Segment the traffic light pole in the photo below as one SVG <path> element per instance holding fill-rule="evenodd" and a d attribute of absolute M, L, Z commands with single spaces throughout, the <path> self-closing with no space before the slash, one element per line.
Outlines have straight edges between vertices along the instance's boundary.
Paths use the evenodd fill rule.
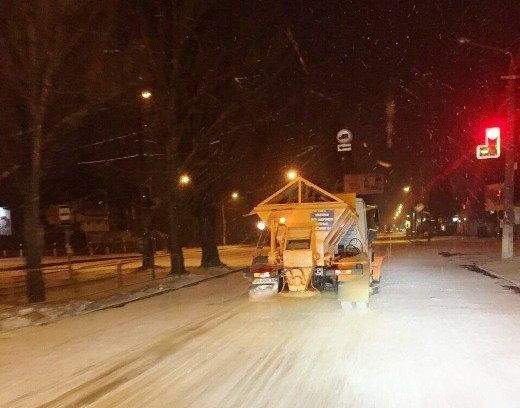
<path fill-rule="evenodd" d="M 510 59 L 509 74 L 500 78 L 508 80 L 507 91 L 507 133 L 503 145 L 505 160 L 504 189 L 504 215 L 502 227 L 502 260 L 509 260 L 513 258 L 514 228 L 514 181 L 516 145 L 517 143 L 515 131 L 515 97 L 516 85 L 515 80 L 520 78 L 517 74 L 519 54 L 506 49 L 496 47 L 478 43 L 464 37 L 462 37 L 457 40 L 460 44 L 465 44 L 476 47 L 486 49 L 508 55 Z"/>
<path fill-rule="evenodd" d="M 509 74 L 502 79 L 508 79 L 507 92 L 507 137 L 503 145 L 505 152 L 505 168 L 504 191 L 504 215 L 502 229 L 502 260 L 509 260 L 513 258 L 514 250 L 513 246 L 514 240 L 514 181 L 515 163 L 516 143 L 517 145 L 515 130 L 515 80 L 520 77 L 516 74 L 516 62 L 514 54 L 510 53 L 511 60 L 510 63 Z"/>

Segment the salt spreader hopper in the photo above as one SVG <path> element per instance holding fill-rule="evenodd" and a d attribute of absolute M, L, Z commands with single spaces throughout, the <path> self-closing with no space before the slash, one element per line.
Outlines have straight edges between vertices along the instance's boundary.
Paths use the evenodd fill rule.
<path fill-rule="evenodd" d="M 253 259 L 252 266 L 243 273 L 250 281 L 250 297 L 253 299 L 278 293 L 287 296 L 311 296 L 325 290 L 330 290 L 336 294 L 343 307 L 366 307 L 371 292 L 373 260 L 371 241 L 377 229 L 377 208 L 368 205 L 354 194 L 332 194 L 301 177 L 297 177 L 256 206 L 248 215 L 257 215 L 260 219 L 258 226 L 262 231 L 259 243 L 260 254 Z M 268 254 L 263 253 L 262 239 L 268 240 Z"/>

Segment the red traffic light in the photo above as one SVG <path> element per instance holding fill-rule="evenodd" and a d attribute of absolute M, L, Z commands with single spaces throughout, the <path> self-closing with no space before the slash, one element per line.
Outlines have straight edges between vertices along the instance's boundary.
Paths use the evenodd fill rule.
<path fill-rule="evenodd" d="M 500 127 L 493 127 L 489 128 L 486 128 L 486 139 L 484 145 L 478 145 L 476 149 L 476 155 L 477 159 L 481 159 L 498 158 L 500 155 Z"/>
<path fill-rule="evenodd" d="M 486 128 L 486 139 L 491 140 L 495 140 L 499 138 L 500 136 L 500 128 L 498 127 L 493 127 L 491 128 Z"/>

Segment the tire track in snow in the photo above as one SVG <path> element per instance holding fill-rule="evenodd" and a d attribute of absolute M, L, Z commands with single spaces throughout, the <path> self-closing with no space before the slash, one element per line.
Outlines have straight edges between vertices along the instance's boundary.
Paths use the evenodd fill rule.
<path fill-rule="evenodd" d="M 136 351 L 128 358 L 66 393 L 39 406 L 42 408 L 61 406 L 83 406 L 93 403 L 104 395 L 148 371 L 161 361 L 182 349 L 186 343 L 213 330 L 220 325 L 235 316 L 239 312 L 227 310 L 222 312 L 214 314 L 199 322 L 186 326 L 180 330 L 176 330 L 161 340 L 156 342 L 149 348 Z M 12 403 L 24 403 L 20 399 Z"/>

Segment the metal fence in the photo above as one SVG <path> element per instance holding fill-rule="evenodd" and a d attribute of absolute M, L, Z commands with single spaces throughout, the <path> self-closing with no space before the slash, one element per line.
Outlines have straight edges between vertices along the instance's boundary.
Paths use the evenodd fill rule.
<path fill-rule="evenodd" d="M 137 290 L 153 282 L 170 276 L 170 268 L 157 266 L 145 269 L 139 267 L 139 259 L 133 260 L 116 260 L 111 263 L 101 260 L 97 263 L 92 261 L 88 265 L 62 264 L 55 266 L 42 268 L 44 281 L 46 289 L 46 301 L 60 301 L 74 299 L 97 299 L 128 290 Z M 0 303 L 7 304 L 22 304 L 27 303 L 26 292 L 26 270 L 0 271 Z"/>

